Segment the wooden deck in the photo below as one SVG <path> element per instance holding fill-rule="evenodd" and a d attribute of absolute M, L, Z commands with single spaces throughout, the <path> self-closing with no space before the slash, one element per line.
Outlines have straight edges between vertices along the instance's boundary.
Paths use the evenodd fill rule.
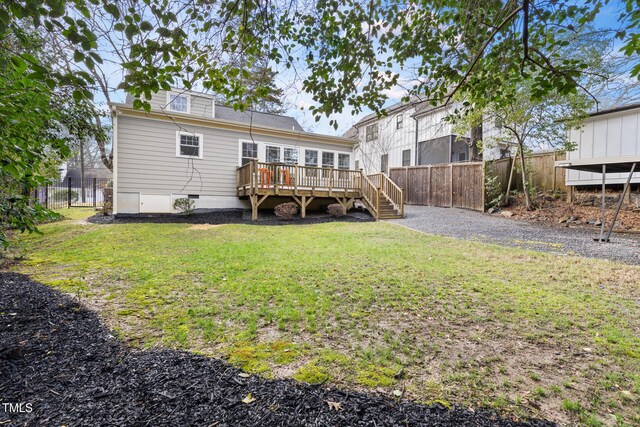
<path fill-rule="evenodd" d="M 334 199 L 348 210 L 353 207 L 356 200 L 361 201 L 376 219 L 399 217 L 404 215 L 404 198 L 402 190 L 384 174 L 378 174 L 367 176 L 360 170 L 324 168 L 295 165 L 258 162 L 254 160 L 237 169 L 237 193 L 239 197 L 248 197 L 252 206 L 252 219 L 257 220 L 258 208 L 269 196 L 290 197 L 299 205 L 302 219 L 306 216 L 306 209 L 314 198 Z"/>

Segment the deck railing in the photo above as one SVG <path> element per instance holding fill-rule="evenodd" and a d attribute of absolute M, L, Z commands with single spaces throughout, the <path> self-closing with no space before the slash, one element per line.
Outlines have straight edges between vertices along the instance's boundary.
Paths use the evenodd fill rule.
<path fill-rule="evenodd" d="M 249 187 L 253 189 L 267 188 L 280 189 L 314 188 L 330 190 L 355 191 L 359 190 L 361 174 L 360 170 L 326 168 L 307 166 L 251 161 L 237 169 L 237 181 L 239 187 Z"/>
<path fill-rule="evenodd" d="M 381 172 L 380 177 L 381 184 L 380 189 L 381 191 L 394 206 L 399 212 L 401 216 L 404 216 L 404 196 L 403 191 L 395 182 L 391 180 L 387 174 Z"/>
<path fill-rule="evenodd" d="M 380 197 L 386 198 L 400 214 L 404 216 L 404 199 L 403 190 L 399 187 L 384 173 L 379 173 L 367 176 L 360 170 L 327 168 L 277 163 L 269 163 L 253 160 L 237 169 L 237 180 L 238 190 L 251 194 L 266 194 L 270 193 L 281 194 L 280 190 L 286 190 L 290 194 L 292 189 L 294 194 L 298 194 L 298 190 L 319 190 L 333 195 L 357 192 L 376 219 L 380 217 Z"/>
<path fill-rule="evenodd" d="M 361 174 L 361 193 L 363 201 L 371 212 L 374 218 L 378 219 L 380 210 L 379 209 L 380 200 L 380 195 L 378 189 L 370 179 L 365 174 Z"/>

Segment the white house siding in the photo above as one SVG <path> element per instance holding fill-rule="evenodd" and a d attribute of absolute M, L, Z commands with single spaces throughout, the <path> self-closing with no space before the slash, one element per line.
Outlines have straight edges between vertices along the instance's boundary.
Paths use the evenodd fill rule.
<path fill-rule="evenodd" d="M 236 168 L 240 163 L 240 140 L 252 140 L 248 132 L 227 130 L 212 126 L 181 123 L 179 116 L 174 118 L 175 122 L 169 119 L 155 119 L 129 116 L 120 113 L 117 118 L 117 164 L 115 176 L 116 182 L 116 213 L 171 212 L 174 198 L 198 195 L 195 208 L 244 208 L 249 205 L 236 196 Z M 350 154 L 350 168 L 354 165 L 352 146 L 308 141 L 294 136 L 290 138 L 262 135 L 254 128 L 253 137 L 258 144 L 259 161 L 265 159 L 265 145 L 270 144 L 299 148 L 300 163 L 304 163 L 304 148 L 313 149 L 330 152 Z M 202 134 L 203 159 L 176 157 L 176 134 L 178 130 Z"/>
<path fill-rule="evenodd" d="M 413 107 L 404 111 L 381 118 L 377 120 L 378 126 L 378 139 L 373 141 L 366 141 L 366 126 L 377 122 L 374 120 L 357 127 L 358 133 L 359 147 L 356 153 L 356 158 L 359 162 L 360 167 L 368 174 L 380 172 L 382 154 L 388 154 L 388 163 L 389 167 L 395 167 L 402 166 L 402 154 L 404 150 L 411 150 L 411 157 L 410 164 L 415 165 L 415 120 L 410 116 L 416 111 Z M 397 118 L 400 114 L 403 119 L 403 127 L 397 130 Z"/>
<path fill-rule="evenodd" d="M 398 113 L 391 113 L 387 116 L 376 120 L 372 120 L 356 125 L 359 147 L 356 151 L 356 157 L 360 166 L 367 174 L 379 172 L 381 165 L 381 156 L 386 153 L 388 157 L 389 168 L 402 166 L 402 153 L 406 150 L 411 150 L 411 158 L 410 165 L 417 165 L 416 140 L 416 120 L 418 132 L 418 143 L 443 137 L 447 137 L 453 133 L 453 125 L 445 120 L 446 116 L 452 113 L 456 106 L 452 106 L 434 109 L 414 119 L 412 116 L 416 110 L 414 106 Z M 488 160 L 500 159 L 501 155 L 501 149 L 507 148 L 505 144 L 487 143 L 483 150 L 483 159 Z M 486 119 L 483 125 L 483 136 L 487 139 L 500 136 L 500 130 L 496 128 L 492 120 Z M 378 123 L 379 129 L 378 139 L 374 141 L 366 141 L 366 127 L 374 123 Z M 399 114 L 403 114 L 403 126 L 401 130 L 396 129 L 397 118 Z M 447 150 L 439 160 L 449 162 L 448 145 Z M 461 143 L 454 143 L 454 153 L 456 157 L 460 147 Z M 431 152 L 432 156 L 438 157 L 438 153 Z M 468 138 L 468 134 L 463 136 Z"/>
<path fill-rule="evenodd" d="M 183 90 L 177 89 L 173 92 L 189 96 L 190 102 L 190 110 L 188 115 L 191 116 L 205 118 L 210 118 L 214 117 L 214 100 L 213 96 L 209 95 L 186 92 Z M 161 90 L 154 94 L 150 103 L 152 112 L 163 112 L 174 114 L 181 114 L 175 112 L 169 111 L 168 106 L 167 91 Z M 132 105 L 134 99 L 131 95 L 127 94 L 125 104 Z"/>
<path fill-rule="evenodd" d="M 625 156 L 640 156 L 640 108 L 596 116 L 586 120 L 580 129 L 572 129 L 569 133 L 569 140 L 576 144 L 576 149 L 568 153 L 568 160 L 605 158 Z M 571 170 L 567 170 L 566 179 L 566 185 L 599 185 L 602 181 L 602 174 Z M 607 183 L 618 184 L 625 183 L 629 174 L 607 174 Z M 640 174 L 635 174 L 631 182 L 636 183 L 640 182 Z"/>
<path fill-rule="evenodd" d="M 444 120 L 453 111 L 453 107 L 449 107 L 447 108 L 441 108 L 433 110 L 428 114 L 418 117 L 418 141 L 426 141 L 445 136 L 452 135 L 452 125 Z"/>

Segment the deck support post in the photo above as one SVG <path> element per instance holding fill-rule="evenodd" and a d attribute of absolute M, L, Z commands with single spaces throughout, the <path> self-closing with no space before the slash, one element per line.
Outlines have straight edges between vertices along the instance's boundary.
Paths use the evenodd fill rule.
<path fill-rule="evenodd" d="M 573 200 L 574 186 L 566 186 L 566 194 L 567 198 L 566 202 L 569 204 L 572 204 Z"/>
<path fill-rule="evenodd" d="M 300 211 L 301 217 L 303 220 L 306 216 L 306 209 L 308 205 L 309 205 L 314 198 L 313 196 L 302 196 L 299 198 L 295 195 L 291 197 L 295 200 L 293 201 L 297 202 L 300 206 Z"/>
<path fill-rule="evenodd" d="M 601 222 L 601 227 L 599 240 L 602 241 L 604 240 L 604 234 L 606 219 L 606 203 L 605 199 L 606 193 L 606 164 L 602 164 L 602 186 L 601 215 L 602 215 Z"/>
<path fill-rule="evenodd" d="M 268 195 L 264 195 L 261 197 L 259 199 L 257 194 L 253 194 L 249 196 L 252 207 L 252 221 L 257 221 L 258 217 L 258 208 L 263 201 L 268 197 Z"/>
<path fill-rule="evenodd" d="M 608 242 L 612 233 L 614 227 L 624 199 L 625 195 L 629 189 L 631 179 L 635 171 L 636 163 L 633 163 L 622 193 L 620 196 L 616 209 L 606 237 L 604 241 Z"/>
<path fill-rule="evenodd" d="M 344 207 L 346 211 L 350 210 L 355 202 L 355 198 L 342 197 L 344 198 L 335 197 L 336 201 L 342 206 Z"/>

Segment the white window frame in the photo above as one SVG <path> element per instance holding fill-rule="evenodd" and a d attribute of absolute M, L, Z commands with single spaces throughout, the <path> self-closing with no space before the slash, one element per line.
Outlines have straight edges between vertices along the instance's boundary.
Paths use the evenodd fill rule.
<path fill-rule="evenodd" d="M 290 164 L 292 165 L 299 164 L 300 162 L 300 151 L 298 147 L 287 146 L 283 146 L 281 150 L 282 156 L 282 162 L 286 164 Z M 296 156 L 296 161 L 294 162 L 287 162 L 285 154 L 287 149 L 288 150 L 292 150 L 296 153 L 295 158 Z"/>
<path fill-rule="evenodd" d="M 166 102 L 167 110 L 172 112 L 176 112 L 184 114 L 190 114 L 191 101 L 191 97 L 188 93 L 176 91 L 168 91 L 166 97 Z M 171 98 L 172 95 L 177 96 L 185 96 L 187 100 L 187 112 L 172 109 L 171 106 L 172 103 Z"/>
<path fill-rule="evenodd" d="M 305 148 L 305 166 L 314 167 L 319 167 L 320 164 L 321 150 L 315 149 L 311 149 Z M 306 153 L 308 152 L 315 152 L 316 154 L 316 163 L 315 165 L 307 164 L 306 159 Z"/>
<path fill-rule="evenodd" d="M 376 141 L 379 137 L 379 132 L 380 128 L 378 123 L 375 123 L 365 126 L 365 142 Z M 368 132 L 368 129 L 372 129 L 371 133 Z"/>
<path fill-rule="evenodd" d="M 176 131 L 176 157 L 182 158 L 201 159 L 203 158 L 203 144 L 204 146 L 203 134 L 181 131 Z M 180 145 L 181 135 L 195 136 L 199 138 L 198 152 L 198 156 L 182 155 L 180 152 Z"/>
<path fill-rule="evenodd" d="M 349 153 L 340 152 L 336 152 L 337 156 L 334 157 L 337 157 L 337 169 L 347 170 L 351 169 L 351 154 Z M 346 168 L 341 167 L 340 162 L 340 156 L 344 156 L 346 155 L 348 159 L 347 166 Z"/>
<path fill-rule="evenodd" d="M 267 147 L 274 147 L 279 149 L 280 157 L 280 162 L 284 164 L 284 149 L 287 148 L 296 150 L 298 155 L 298 163 L 296 164 L 301 164 L 300 156 L 302 151 L 300 146 L 277 143 L 266 141 L 262 141 L 240 138 L 238 144 L 238 166 L 242 166 L 242 143 L 253 143 L 257 144 L 258 148 L 258 156 L 257 160 L 260 162 L 267 162 L 266 155 Z M 306 149 L 303 146 L 302 149 Z"/>
<path fill-rule="evenodd" d="M 403 149 L 401 153 L 401 157 L 402 167 L 411 166 L 412 150 L 410 149 Z M 408 160 L 407 158 L 408 164 L 406 165 L 404 164 L 405 162 L 404 154 L 408 152 Z"/>
<path fill-rule="evenodd" d="M 283 163 L 283 147 L 275 144 L 265 144 L 264 152 L 265 154 L 264 158 L 266 163 Z M 270 148 L 277 149 L 278 151 L 278 161 L 274 162 L 271 162 L 268 158 L 267 153 Z"/>
<path fill-rule="evenodd" d="M 239 147 L 239 166 L 243 166 L 242 162 L 243 158 L 245 158 L 243 155 L 243 145 L 246 144 L 250 144 L 255 145 L 256 157 L 245 157 L 252 160 L 259 160 L 260 150 L 260 145 L 256 140 L 256 142 L 249 140 L 240 140 Z"/>
<path fill-rule="evenodd" d="M 327 168 L 328 169 L 336 169 L 336 157 L 337 152 L 333 151 L 325 150 L 327 151 L 322 151 L 322 157 L 319 159 L 320 165 L 323 169 Z M 331 154 L 333 159 L 332 164 L 330 167 L 325 167 L 324 164 L 324 154 Z"/>
<path fill-rule="evenodd" d="M 400 114 L 396 116 L 396 130 L 399 130 L 403 128 L 404 120 L 402 112 L 401 114 Z"/>

